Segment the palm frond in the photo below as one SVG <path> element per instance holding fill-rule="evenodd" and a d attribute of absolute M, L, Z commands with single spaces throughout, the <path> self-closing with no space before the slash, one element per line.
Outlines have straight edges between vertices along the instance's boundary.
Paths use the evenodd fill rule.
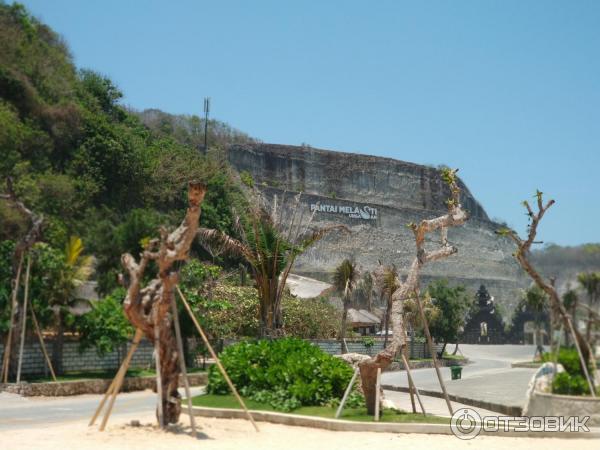
<path fill-rule="evenodd" d="M 239 256 L 247 260 L 250 264 L 254 264 L 256 260 L 255 256 L 247 245 L 235 239 L 220 231 L 215 229 L 199 228 L 197 233 L 200 243 L 204 246 L 214 244 L 216 244 L 223 248 L 223 251 L 232 255 Z"/>

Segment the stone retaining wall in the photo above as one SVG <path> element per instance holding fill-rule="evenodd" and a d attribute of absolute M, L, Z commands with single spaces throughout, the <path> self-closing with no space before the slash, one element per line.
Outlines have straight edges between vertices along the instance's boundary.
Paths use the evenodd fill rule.
<path fill-rule="evenodd" d="M 3 391 L 24 396 L 67 396 L 85 394 L 102 394 L 106 392 L 113 379 L 89 379 L 87 380 L 65 381 L 37 383 L 22 383 L 18 384 L 14 383 L 0 384 L 0 391 Z M 153 376 L 146 376 L 142 377 L 131 377 L 125 378 L 122 387 L 121 392 L 126 392 L 143 390 L 148 389 L 155 389 L 156 385 L 156 378 Z M 207 373 L 205 372 L 187 374 L 191 385 L 195 386 L 207 384 Z M 180 377 L 180 386 L 184 385 Z"/>

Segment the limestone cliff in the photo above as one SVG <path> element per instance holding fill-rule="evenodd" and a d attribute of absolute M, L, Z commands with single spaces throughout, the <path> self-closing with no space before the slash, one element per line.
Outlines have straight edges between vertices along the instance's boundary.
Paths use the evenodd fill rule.
<path fill-rule="evenodd" d="M 445 201 L 450 196 L 438 169 L 387 158 L 322 150 L 304 146 L 300 147 L 269 144 L 245 144 L 230 146 L 228 157 L 233 167 L 251 174 L 257 186 L 269 197 L 291 195 L 302 191 L 302 205 L 307 214 L 316 209 L 315 222 L 319 224 L 344 223 L 353 231 L 349 236 L 335 236 L 325 239 L 298 259 L 293 272 L 329 281 L 333 269 L 346 257 L 353 257 L 363 269 L 372 269 L 380 260 L 385 263 L 394 263 L 403 271 L 414 257 L 414 239 L 406 224 L 433 217 L 446 210 Z M 490 221 L 485 211 L 462 182 L 462 202 L 471 217 L 465 226 L 450 230 L 449 240 L 459 248 L 458 255 L 426 266 L 423 279 L 425 283 L 436 278 L 448 278 L 451 282 L 465 284 L 474 291 L 484 283 L 493 297 L 510 313 L 518 300 L 518 289 L 523 286 L 520 270 L 512 257 L 513 245 L 507 238 L 498 236 L 493 232 L 501 226 Z"/>

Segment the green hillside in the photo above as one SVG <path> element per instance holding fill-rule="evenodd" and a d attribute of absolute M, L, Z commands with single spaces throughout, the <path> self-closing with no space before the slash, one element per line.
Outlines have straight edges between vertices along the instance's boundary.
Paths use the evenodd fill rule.
<path fill-rule="evenodd" d="M 87 253 L 93 253 L 97 258 L 100 288 L 105 294 L 115 286 L 120 254 L 125 251 L 137 252 L 141 249 L 139 240 L 154 234 L 158 225 L 175 223 L 185 207 L 185 184 L 190 179 L 203 180 L 210 186 L 203 208 L 202 225 L 230 231 L 232 220 L 230 206 L 244 201 L 221 150 L 227 143 L 250 141 L 250 137 L 221 122 L 210 121 L 208 156 L 201 156 L 198 150 L 204 139 L 203 121 L 196 116 L 174 116 L 155 110 L 140 112 L 128 110 L 119 103 L 123 94 L 111 80 L 99 73 L 75 67 L 67 46 L 61 37 L 46 25 L 34 18 L 20 5 L 8 5 L 2 2 L 0 6 L 0 164 L 0 179 L 12 175 L 18 196 L 29 206 L 46 217 L 44 239 L 51 247 L 62 251 L 70 235 L 81 236 Z M 27 226 L 22 217 L 4 202 L 0 202 L 0 241 L 17 239 Z"/>

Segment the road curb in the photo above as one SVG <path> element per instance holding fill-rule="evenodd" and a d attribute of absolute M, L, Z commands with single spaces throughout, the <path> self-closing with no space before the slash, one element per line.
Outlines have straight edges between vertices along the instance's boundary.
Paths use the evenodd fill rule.
<path fill-rule="evenodd" d="M 298 426 L 322 429 L 333 431 L 378 432 L 416 434 L 428 434 L 453 435 L 449 424 L 405 423 L 390 423 L 356 422 L 275 412 L 250 410 L 255 421 L 294 426 Z M 589 432 L 576 433 L 572 432 L 557 433 L 551 432 L 518 432 L 512 431 L 482 432 L 483 435 L 507 437 L 568 438 L 600 439 L 600 430 L 594 429 Z M 237 409 L 199 407 L 195 406 L 192 410 L 194 416 L 227 419 L 246 419 L 245 411 Z M 188 410 L 182 407 L 182 413 L 187 414 Z"/>
<path fill-rule="evenodd" d="M 508 416 L 517 417 L 521 417 L 523 408 L 520 406 L 499 404 L 465 397 L 453 394 L 449 394 L 450 400 L 459 403 L 484 409 Z M 408 387 L 389 385 L 382 385 L 382 389 L 392 391 L 408 393 L 409 391 Z M 439 398 L 445 398 L 442 392 L 419 389 L 419 393 L 422 395 Z"/>

